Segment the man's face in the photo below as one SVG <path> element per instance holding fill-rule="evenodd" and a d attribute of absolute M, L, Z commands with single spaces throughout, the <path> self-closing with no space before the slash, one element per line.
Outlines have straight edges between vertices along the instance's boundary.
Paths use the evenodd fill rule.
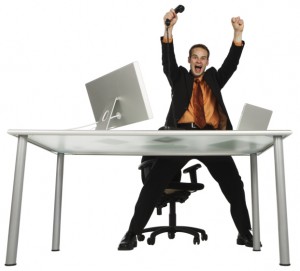
<path fill-rule="evenodd" d="M 208 57 L 208 53 L 205 49 L 198 47 L 200 48 L 194 48 L 192 51 L 191 57 L 188 58 L 188 63 L 189 61 L 191 71 L 194 76 L 197 77 L 201 76 L 204 72 L 206 68 L 209 63 Z"/>

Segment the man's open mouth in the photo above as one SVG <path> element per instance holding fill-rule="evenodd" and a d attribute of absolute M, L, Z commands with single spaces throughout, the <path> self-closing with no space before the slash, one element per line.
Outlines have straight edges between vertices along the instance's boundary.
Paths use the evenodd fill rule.
<path fill-rule="evenodd" d="M 196 65 L 195 68 L 195 72 L 197 73 L 201 72 L 202 68 L 202 66 L 200 66 Z"/>

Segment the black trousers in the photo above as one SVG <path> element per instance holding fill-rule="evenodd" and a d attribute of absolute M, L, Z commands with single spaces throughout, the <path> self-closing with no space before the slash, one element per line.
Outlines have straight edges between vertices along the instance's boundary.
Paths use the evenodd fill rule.
<path fill-rule="evenodd" d="M 149 220 L 155 208 L 156 204 L 162 195 L 164 190 L 175 176 L 191 159 L 197 159 L 206 166 L 211 175 L 218 183 L 225 197 L 230 204 L 230 211 L 235 225 L 239 233 L 247 233 L 251 228 L 250 220 L 245 198 L 244 186 L 234 161 L 231 156 L 198 156 L 194 157 L 190 156 L 161 156 L 155 158 L 155 162 L 145 181 L 136 204 L 133 216 L 130 223 L 129 230 L 136 234 L 141 232 L 145 227 Z M 183 127 L 187 129 L 191 128 Z M 145 156 L 143 159 L 147 159 Z"/>
<path fill-rule="evenodd" d="M 244 186 L 235 164 L 231 156 L 207 156 L 187 157 L 177 156 L 175 157 L 157 157 L 152 169 L 146 179 L 144 185 L 141 190 L 129 228 L 128 230 L 138 234 L 147 224 L 155 208 L 156 203 L 160 198 L 164 190 L 175 176 L 178 172 L 178 170 L 184 167 L 186 163 L 192 159 L 197 159 L 205 165 L 213 178 L 217 181 L 223 193 L 230 205 L 231 216 L 239 233 L 246 233 L 251 229 L 251 225 L 245 199 Z"/>

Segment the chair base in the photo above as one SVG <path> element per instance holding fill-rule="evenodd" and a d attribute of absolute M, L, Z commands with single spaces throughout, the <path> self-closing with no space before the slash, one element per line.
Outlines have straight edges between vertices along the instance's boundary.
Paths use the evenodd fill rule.
<path fill-rule="evenodd" d="M 201 239 L 202 241 L 206 241 L 208 239 L 208 235 L 206 234 L 205 230 L 197 228 L 186 226 L 156 226 L 158 227 L 153 227 L 144 229 L 141 234 L 137 234 L 137 238 L 139 241 L 143 241 L 146 237 L 142 234 L 148 232 L 152 232 L 146 242 L 150 245 L 154 245 L 156 236 L 163 233 L 168 233 L 169 240 L 170 239 L 174 239 L 175 237 L 175 233 L 178 232 L 186 233 L 194 236 L 193 241 L 194 244 L 200 244 L 200 236 L 201 234 Z"/>

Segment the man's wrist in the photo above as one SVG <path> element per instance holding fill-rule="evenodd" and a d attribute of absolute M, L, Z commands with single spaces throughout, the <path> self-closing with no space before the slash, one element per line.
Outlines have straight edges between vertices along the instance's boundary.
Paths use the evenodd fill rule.
<path fill-rule="evenodd" d="M 173 41 L 173 37 L 171 36 L 172 37 L 163 36 L 162 41 L 164 43 L 172 43 Z"/>
<path fill-rule="evenodd" d="M 168 31 L 169 35 L 171 33 L 172 35 L 173 27 L 169 27 L 165 26 L 165 35 Z"/>
<path fill-rule="evenodd" d="M 165 27 L 164 37 L 163 38 L 163 42 L 167 43 L 168 42 L 172 42 L 173 39 L 172 30 L 174 28 L 170 27 Z"/>
<path fill-rule="evenodd" d="M 234 34 L 234 40 L 233 38 L 234 42 L 234 43 L 241 44 L 242 42 L 242 32 L 238 31 L 240 32 L 235 31 Z"/>

